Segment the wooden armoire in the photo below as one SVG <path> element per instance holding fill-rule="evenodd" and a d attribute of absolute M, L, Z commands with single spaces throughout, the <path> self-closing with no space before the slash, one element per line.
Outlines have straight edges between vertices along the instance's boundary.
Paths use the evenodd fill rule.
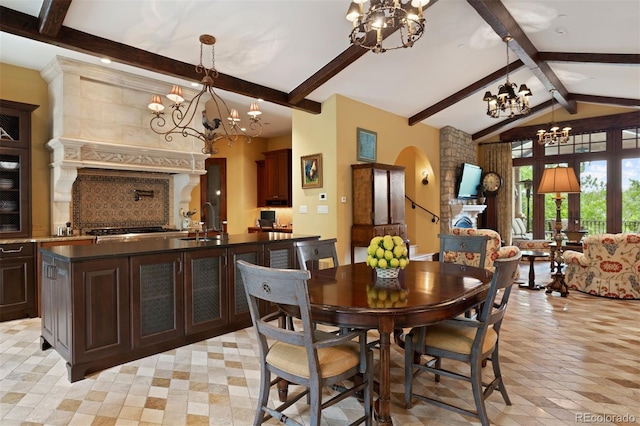
<path fill-rule="evenodd" d="M 376 163 L 352 164 L 353 216 L 353 224 L 351 234 L 351 262 L 354 263 L 354 253 L 355 247 L 367 247 L 374 236 L 397 235 L 406 240 L 407 231 L 405 221 L 405 168 L 401 166 L 389 165 Z"/>

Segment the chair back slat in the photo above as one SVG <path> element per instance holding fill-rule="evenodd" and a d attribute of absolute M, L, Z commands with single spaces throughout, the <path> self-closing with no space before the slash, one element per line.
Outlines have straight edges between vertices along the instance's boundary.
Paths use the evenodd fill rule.
<path fill-rule="evenodd" d="M 496 269 L 494 273 L 488 294 L 478 317 L 478 321 L 486 327 L 493 326 L 494 330 L 498 331 L 505 314 L 513 282 L 516 278 L 519 265 L 518 264 L 521 258 L 521 252 L 518 250 L 515 255 L 509 258 L 499 259 L 495 260 Z"/>
<path fill-rule="evenodd" d="M 332 267 L 339 267 L 339 263 L 336 248 L 337 239 L 333 238 L 331 239 L 308 241 L 298 241 L 294 242 L 300 269 L 313 271 L 319 269 L 319 261 L 326 260 L 330 260 L 334 263 Z"/>
<path fill-rule="evenodd" d="M 490 236 L 478 235 L 465 235 L 439 234 L 440 242 L 439 262 L 447 262 L 449 257 L 448 253 L 454 253 L 455 257 L 454 263 L 462 263 L 469 266 L 475 266 L 484 268 L 487 251 L 487 244 L 490 239 Z M 463 253 L 465 256 L 458 256 L 457 253 Z"/>

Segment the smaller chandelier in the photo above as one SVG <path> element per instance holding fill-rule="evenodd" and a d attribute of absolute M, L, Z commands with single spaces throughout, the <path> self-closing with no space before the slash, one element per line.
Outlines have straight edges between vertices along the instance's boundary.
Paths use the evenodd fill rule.
<path fill-rule="evenodd" d="M 368 0 L 354 0 L 350 5 L 346 16 L 347 20 L 353 22 L 353 28 L 349 37 L 352 44 L 371 50 L 376 53 L 382 53 L 388 50 L 411 47 L 423 35 L 425 20 L 422 13 L 422 8 L 431 0 L 407 0 L 405 4 L 398 0 L 372 0 L 368 11 L 364 13 L 364 3 Z M 396 31 L 399 30 L 400 38 L 399 44 L 391 47 L 383 45 L 384 37 Z"/>
<path fill-rule="evenodd" d="M 512 37 L 507 35 L 503 40 L 506 44 L 507 57 L 506 76 L 506 84 L 499 86 L 498 94 L 494 96 L 489 90 L 485 94 L 482 100 L 487 102 L 487 109 L 486 114 L 493 118 L 498 118 L 502 116 L 512 117 L 516 115 L 524 115 L 528 114 L 530 110 L 529 103 L 529 99 L 532 94 L 526 84 L 522 84 L 517 92 L 515 91 L 518 87 L 516 83 L 511 83 L 509 79 L 509 48 L 508 44 Z"/>
<path fill-rule="evenodd" d="M 197 74 L 204 74 L 201 81 L 203 89 L 184 107 L 184 100 L 181 86 L 174 85 L 167 97 L 171 102 L 171 124 L 167 123 L 164 116 L 162 100 L 159 95 L 154 95 L 148 107 L 153 114 L 150 124 L 152 131 L 163 136 L 167 142 L 172 142 L 174 134 L 179 134 L 185 137 L 194 136 L 203 141 L 204 145 L 202 152 L 206 154 L 215 154 L 219 151 L 213 145 L 221 139 L 227 139 L 229 146 L 240 139 L 250 142 L 252 137 L 258 137 L 262 132 L 262 125 L 260 121 L 261 112 L 257 102 L 252 102 L 248 111 L 251 136 L 245 128 L 240 125 L 241 120 L 237 109 L 227 107 L 225 101 L 213 90 L 214 80 L 218 75 L 215 65 L 215 54 L 214 45 L 216 41 L 215 37 L 206 34 L 199 37 L 200 45 L 200 63 L 195 67 Z M 203 66 L 203 52 L 204 46 L 211 46 L 211 68 Z M 202 131 L 193 127 L 199 110 L 201 113 L 201 119 Z M 203 105 L 199 105 L 202 99 Z"/>
<path fill-rule="evenodd" d="M 569 132 L 571 131 L 571 127 L 567 126 L 560 131 L 560 127 L 555 123 L 554 112 L 554 93 L 556 92 L 555 88 L 550 90 L 552 96 L 551 98 L 552 116 L 552 120 L 550 129 L 548 130 L 541 129 L 537 131 L 538 139 L 538 143 L 542 145 L 553 145 L 557 143 L 566 143 L 569 138 Z"/>

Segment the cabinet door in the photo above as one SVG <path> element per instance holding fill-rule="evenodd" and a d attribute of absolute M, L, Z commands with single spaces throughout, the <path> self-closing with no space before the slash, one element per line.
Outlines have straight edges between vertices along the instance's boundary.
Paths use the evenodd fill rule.
<path fill-rule="evenodd" d="M 229 323 L 236 323 L 241 326 L 249 326 L 251 323 L 251 319 L 243 281 L 236 265 L 236 260 L 243 260 L 250 263 L 258 265 L 263 265 L 263 245 L 247 245 L 243 246 L 234 246 L 228 249 L 229 260 L 230 260 L 228 277 L 229 281 L 229 296 L 228 301 L 229 305 Z"/>
<path fill-rule="evenodd" d="M 33 243 L 23 243 L 21 244 L 4 244 L 0 245 L 0 293 L 0 319 L 2 321 L 26 317 L 36 317 Z"/>
<path fill-rule="evenodd" d="M 59 261 L 45 252 L 42 256 L 42 286 L 41 349 L 45 350 L 52 346 L 67 362 L 71 363 L 72 325 L 73 316 L 71 298 L 70 265 L 66 262 Z"/>
<path fill-rule="evenodd" d="M 131 317 L 133 346 L 137 347 L 149 345 L 180 337 L 184 334 L 183 305 L 183 278 L 181 253 L 164 253 L 160 254 L 138 256 L 132 257 L 130 262 L 132 283 L 139 283 L 139 286 L 133 286 L 132 291 L 132 319 Z"/>
<path fill-rule="evenodd" d="M 103 358 L 109 356 L 124 353 L 130 350 L 130 328 L 129 313 L 130 299 L 128 275 L 128 259 L 124 258 L 106 259 L 73 263 L 73 305 L 81 308 L 74 314 L 74 342 L 73 353 L 74 365 Z"/>
<path fill-rule="evenodd" d="M 185 305 L 186 331 L 187 335 L 223 326 L 227 323 L 227 309 L 226 300 L 228 300 L 226 277 L 226 249 L 209 249 L 185 253 Z"/>
<path fill-rule="evenodd" d="M 404 170 L 389 170 L 389 205 L 390 215 L 388 223 L 392 223 L 396 224 L 405 222 L 405 175 Z"/>
<path fill-rule="evenodd" d="M 291 206 L 291 149 L 285 149 L 265 153 L 266 197 L 266 204 L 269 206 Z"/>
<path fill-rule="evenodd" d="M 0 238 L 8 238 L 29 237 L 31 233 L 31 114 L 39 106 L 5 100 L 0 100 L 0 120 L 3 132 L 0 136 L 0 186 Z"/>
<path fill-rule="evenodd" d="M 389 187 L 388 170 L 374 169 L 373 172 L 373 184 L 372 188 L 373 194 L 373 225 L 382 225 L 390 223 L 389 218 L 389 200 L 388 196 L 389 192 Z"/>
<path fill-rule="evenodd" d="M 43 340 L 41 343 L 41 349 L 45 350 L 52 346 L 55 342 L 54 337 L 55 332 L 54 327 L 54 287 L 55 283 L 52 274 L 52 270 L 54 266 L 54 257 L 46 253 L 40 255 L 41 263 L 41 324 L 41 336 Z"/>
<path fill-rule="evenodd" d="M 3 141 L 0 150 L 0 161 L 4 166 L 0 165 L 0 238 L 4 239 L 26 237 L 30 236 L 31 230 L 30 192 L 30 158 L 29 151 L 25 149 L 9 148 L 4 146 L 5 142 Z"/>
<path fill-rule="evenodd" d="M 267 188 L 266 190 L 267 185 L 266 178 L 265 161 L 263 160 L 256 161 L 257 171 L 256 175 L 257 179 L 256 185 L 257 189 L 257 207 L 266 207 Z"/>

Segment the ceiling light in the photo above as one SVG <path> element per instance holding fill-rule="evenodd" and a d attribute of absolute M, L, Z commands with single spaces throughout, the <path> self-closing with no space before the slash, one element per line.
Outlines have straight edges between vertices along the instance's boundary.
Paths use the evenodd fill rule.
<path fill-rule="evenodd" d="M 522 84 L 517 92 L 515 91 L 518 87 L 516 83 L 511 83 L 509 79 L 509 42 L 513 37 L 508 36 L 503 39 L 506 45 L 507 56 L 506 77 L 506 81 L 504 85 L 499 86 L 498 94 L 494 96 L 489 90 L 485 94 L 482 100 L 487 102 L 487 109 L 486 114 L 493 118 L 498 118 L 502 116 L 512 117 L 516 115 L 524 115 L 528 114 L 530 110 L 529 103 L 529 98 L 532 94 L 526 84 Z"/>
<path fill-rule="evenodd" d="M 100 61 L 105 64 L 110 64 L 112 61 L 108 58 L 101 58 Z"/>
<path fill-rule="evenodd" d="M 226 138 L 230 147 L 234 141 L 242 139 L 249 143 L 252 137 L 258 137 L 262 132 L 262 125 L 260 121 L 261 112 L 256 101 L 251 103 L 249 111 L 249 127 L 252 132 L 250 136 L 240 124 L 241 119 L 237 110 L 233 108 L 229 109 L 225 102 L 213 89 L 215 79 L 218 75 L 215 65 L 215 54 L 214 45 L 216 41 L 215 37 L 206 34 L 200 36 L 200 61 L 195 70 L 200 74 L 205 74 L 201 80 L 202 90 L 183 108 L 184 99 L 181 86 L 174 85 L 167 97 L 172 101 L 171 108 L 171 123 L 167 124 L 164 115 L 164 107 L 160 96 L 154 95 L 148 107 L 154 115 L 151 120 L 150 127 L 155 133 L 163 135 L 167 142 L 172 142 L 174 134 L 179 134 L 185 137 L 194 136 L 204 141 L 203 154 L 214 154 L 218 152 L 214 147 L 215 142 Z M 203 66 L 203 51 L 205 46 L 211 46 L 211 68 Z"/>
<path fill-rule="evenodd" d="M 415 42 L 423 36 L 425 20 L 421 10 L 431 0 L 408 0 L 404 3 L 400 0 L 372 0 L 367 13 L 364 12 L 364 3 L 368 0 L 354 0 L 350 5 L 345 18 L 354 24 L 350 36 L 351 43 L 373 51 L 379 53 L 394 49 L 412 47 Z M 383 38 L 399 30 L 400 38 L 399 43 L 394 46 L 383 46 Z"/>
<path fill-rule="evenodd" d="M 566 143 L 569 138 L 569 133 L 572 127 L 566 126 L 560 131 L 560 127 L 555 123 L 554 110 L 554 93 L 556 92 L 555 88 L 550 90 L 552 96 L 551 100 L 552 114 L 552 120 L 549 131 L 542 129 L 537 131 L 538 139 L 538 143 L 542 145 L 553 145 L 557 143 Z"/>

